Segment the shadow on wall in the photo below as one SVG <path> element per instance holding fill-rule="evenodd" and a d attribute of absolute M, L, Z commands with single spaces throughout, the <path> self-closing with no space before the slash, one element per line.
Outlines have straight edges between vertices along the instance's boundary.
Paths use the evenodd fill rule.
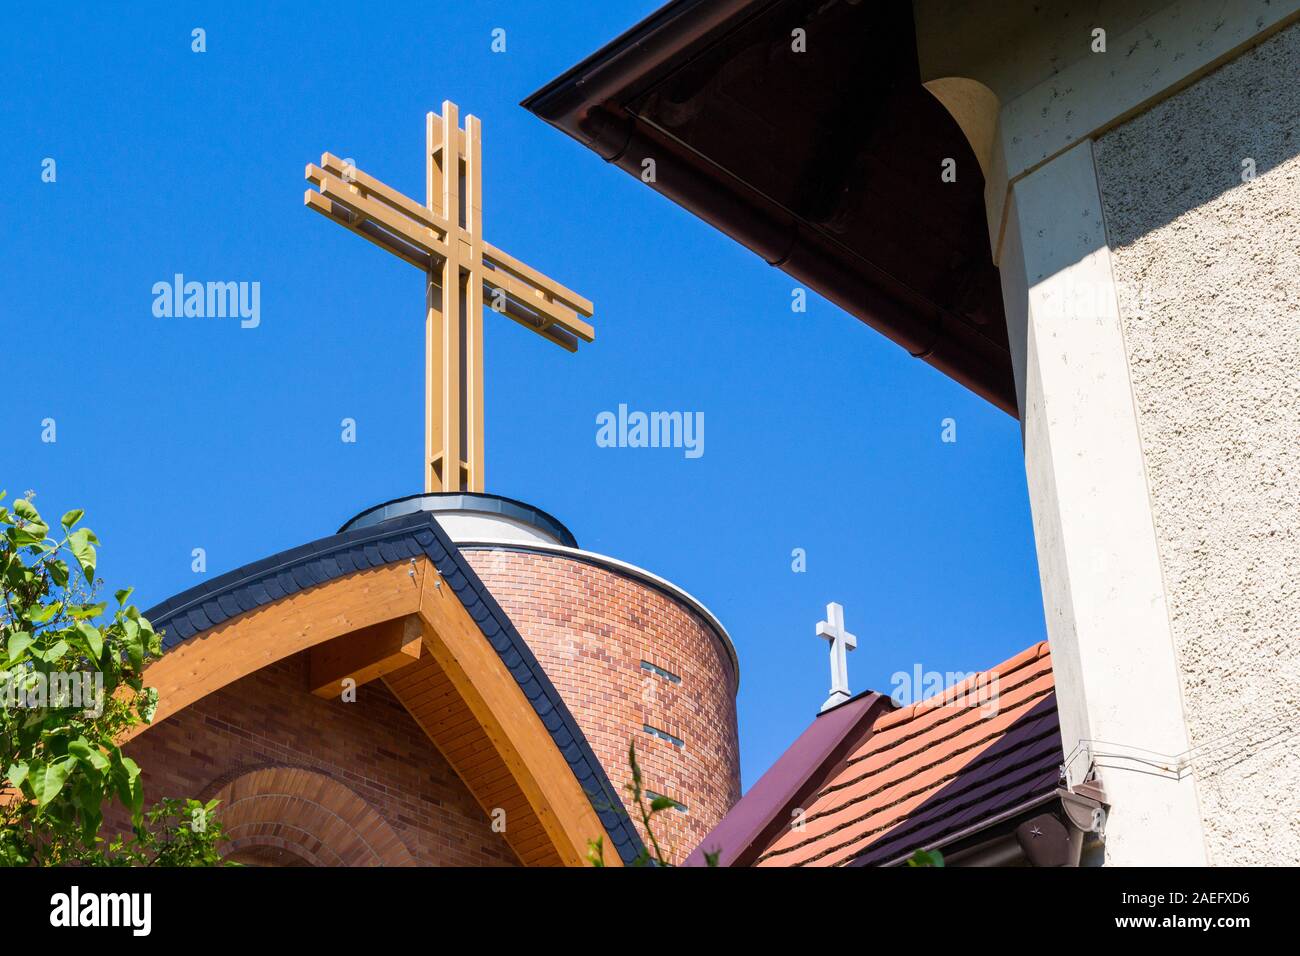
<path fill-rule="evenodd" d="M 1140 115 L 1099 136 L 1094 144 L 1111 248 L 1127 247 L 1148 233 L 1165 227 L 1186 213 L 1211 203 L 1230 190 L 1245 187 L 1300 154 L 1296 117 L 1297 101 L 1295 77 L 1300 76 L 1300 22 L 1294 24 Z M 1300 201 L 1300 195 L 1293 191 L 1292 202 Z"/>

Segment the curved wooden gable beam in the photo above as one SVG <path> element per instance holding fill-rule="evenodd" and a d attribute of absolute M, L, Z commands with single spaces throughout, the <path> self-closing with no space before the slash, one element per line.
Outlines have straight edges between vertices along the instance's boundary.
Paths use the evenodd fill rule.
<path fill-rule="evenodd" d="M 173 647 L 146 669 L 144 682 L 158 690 L 159 703 L 154 720 L 155 724 L 219 689 L 294 654 L 370 626 L 419 612 L 421 582 L 428 559 L 419 559 L 412 577 L 410 565 L 394 564 L 361 571 L 291 594 L 203 631 Z M 147 725 L 133 728 L 126 739 L 148 729 Z"/>
<path fill-rule="evenodd" d="M 418 619 L 425 649 L 450 680 L 545 831 L 554 852 L 543 856 L 569 866 L 585 865 L 587 840 L 607 834 L 591 801 L 536 710 L 505 663 L 427 555 L 359 571 L 293 593 L 197 633 L 172 648 L 146 670 L 144 683 L 160 692 L 154 725 L 207 695 L 284 658 L 354 632 L 413 615 Z M 616 854 L 606 854 L 606 865 L 623 865 Z M 439 746 L 437 727 L 423 727 Z M 149 729 L 147 725 L 133 729 L 125 740 Z M 470 775 L 464 782 L 475 792 L 475 779 Z M 535 849 L 520 859 L 539 857 Z M 509 842 L 512 835 L 508 822 L 505 835 Z"/>
<path fill-rule="evenodd" d="M 580 866 L 587 863 L 587 840 L 606 833 L 589 800 L 519 684 L 452 591 L 443 585 L 436 569 L 431 566 L 422 586 L 419 614 L 427 650 L 460 695 L 514 779 L 551 839 L 563 865 Z M 564 787 L 549 785 L 556 780 L 564 780 Z M 611 854 L 614 865 L 622 865 L 616 854 Z"/>

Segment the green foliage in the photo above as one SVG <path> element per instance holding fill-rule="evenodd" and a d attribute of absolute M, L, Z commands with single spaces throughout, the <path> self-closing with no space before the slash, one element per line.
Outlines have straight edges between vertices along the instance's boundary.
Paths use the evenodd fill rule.
<path fill-rule="evenodd" d="M 636 758 L 634 741 L 630 741 L 628 758 L 632 776 L 627 788 L 632 795 L 632 802 L 640 817 L 649 844 L 632 862 L 632 866 L 672 866 L 668 858 L 672 853 L 665 854 L 653 830 L 653 819 L 656 814 L 673 808 L 678 804 L 670 798 L 661 796 L 647 801 L 642 785 L 642 773 Z M 602 836 L 594 840 L 588 840 L 588 862 L 596 867 L 605 867 L 603 856 L 604 841 Z M 718 867 L 719 852 L 704 852 L 707 867 Z"/>
<path fill-rule="evenodd" d="M 28 495 L 5 508 L 0 491 L 0 716 L 0 768 L 6 790 L 0 797 L 0 865 L 56 865 L 75 862 L 87 865 L 204 865 L 219 862 L 214 848 L 222 837 L 220 825 L 208 819 L 211 809 L 195 802 L 163 801 L 146 814 L 139 768 L 115 742 L 131 728 L 150 721 L 157 706 L 157 693 L 143 686 L 145 662 L 161 654 L 161 638 L 129 600 L 130 590 L 117 591 L 113 611 L 95 598 L 104 583 L 95 578 L 98 538 L 80 524 L 82 510 L 64 513 L 55 537 Z M 130 811 L 134 840 L 106 842 L 99 836 L 105 804 L 117 799 Z"/>
<path fill-rule="evenodd" d="M 642 774 L 636 758 L 634 740 L 629 744 L 629 762 L 633 778 L 627 787 L 632 795 L 632 802 L 641 819 L 649 846 L 644 848 L 631 865 L 638 866 L 666 866 L 670 865 L 653 831 L 652 822 L 654 815 L 674 806 L 674 802 L 666 797 L 655 798 L 647 805 L 642 785 Z"/>
<path fill-rule="evenodd" d="M 926 850 L 917 850 L 907 861 L 907 867 L 945 867 L 943 855 L 939 850 L 924 851 Z"/>
<path fill-rule="evenodd" d="M 98 837 L 89 845 L 82 845 L 71 849 L 64 862 L 93 866 L 121 867 L 129 866 L 189 867 L 239 865 L 226 863 L 220 857 L 215 847 L 224 839 L 224 828 L 212 814 L 219 802 L 214 799 L 205 804 L 195 799 L 182 800 L 165 798 L 146 811 L 142 827 L 128 839 L 116 835 L 110 842 Z"/>
<path fill-rule="evenodd" d="M 220 822 L 212 815 L 220 801 L 210 800 L 206 804 L 192 798 L 183 801 L 168 797 L 155 805 L 147 815 L 147 836 L 139 850 L 157 866 L 218 866 L 224 864 L 215 848 L 225 836 Z"/>

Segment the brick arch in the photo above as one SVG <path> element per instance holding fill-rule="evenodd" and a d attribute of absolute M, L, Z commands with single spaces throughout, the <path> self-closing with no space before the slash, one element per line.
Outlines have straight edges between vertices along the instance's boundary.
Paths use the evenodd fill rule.
<path fill-rule="evenodd" d="M 300 767 L 270 766 L 241 772 L 206 796 L 220 800 L 217 812 L 229 838 L 222 848 L 226 855 L 256 847 L 274 847 L 296 855 L 314 866 L 415 866 L 414 859 L 395 831 L 372 806 L 345 785 L 322 773 Z"/>

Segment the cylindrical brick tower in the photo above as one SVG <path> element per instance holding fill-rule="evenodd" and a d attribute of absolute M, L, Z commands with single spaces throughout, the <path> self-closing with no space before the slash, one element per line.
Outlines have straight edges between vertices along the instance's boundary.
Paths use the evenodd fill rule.
<path fill-rule="evenodd" d="M 645 791 L 677 801 L 675 808 L 656 815 L 655 835 L 677 863 L 684 859 L 740 797 L 739 758 L 735 700 L 740 672 L 734 648 L 722 624 L 690 594 L 648 571 L 607 556 L 581 550 L 570 531 L 550 515 L 524 503 L 491 495 L 450 493 L 413 496 L 373 508 L 350 521 L 342 530 L 369 525 L 416 511 L 431 511 L 520 631 L 569 708 L 610 779 L 628 802 L 629 746 L 634 742 Z"/>

